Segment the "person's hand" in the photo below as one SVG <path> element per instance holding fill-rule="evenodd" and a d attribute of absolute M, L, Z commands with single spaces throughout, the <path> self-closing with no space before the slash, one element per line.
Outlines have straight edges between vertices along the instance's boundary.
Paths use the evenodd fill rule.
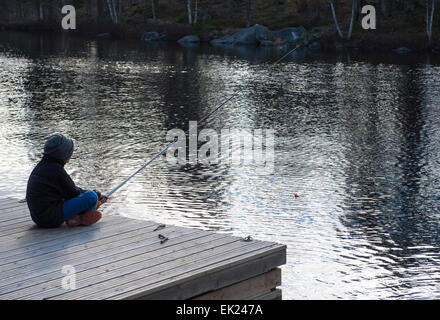
<path fill-rule="evenodd" d="M 99 199 L 99 201 L 102 203 L 100 204 L 104 204 L 106 201 L 107 203 L 108 197 L 104 195 L 101 195 Z"/>

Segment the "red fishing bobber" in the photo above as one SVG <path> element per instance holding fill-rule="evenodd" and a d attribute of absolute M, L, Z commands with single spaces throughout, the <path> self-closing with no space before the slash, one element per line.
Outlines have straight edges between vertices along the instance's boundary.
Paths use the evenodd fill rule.
<path fill-rule="evenodd" d="M 297 193 L 295 193 L 294 196 L 295 198 L 299 197 Z"/>

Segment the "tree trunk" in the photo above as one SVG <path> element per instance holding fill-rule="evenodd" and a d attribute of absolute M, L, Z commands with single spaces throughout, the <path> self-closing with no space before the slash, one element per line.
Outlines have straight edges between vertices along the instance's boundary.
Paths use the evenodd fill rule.
<path fill-rule="evenodd" d="M 430 39 L 432 36 L 432 32 L 433 20 L 434 16 L 435 4 L 435 0 L 432 0 L 432 5 L 430 21 Z"/>
<path fill-rule="evenodd" d="M 115 24 L 118 24 L 119 21 L 118 16 L 116 9 L 116 6 L 115 1 L 118 1 L 116 0 L 111 0 L 112 4 L 113 15 L 115 19 Z"/>
<path fill-rule="evenodd" d="M 353 27 L 355 16 L 355 9 L 357 0 L 352 0 L 352 13 L 350 23 L 349 29 L 347 37 L 347 40 L 350 40 L 352 33 Z"/>
<path fill-rule="evenodd" d="M 340 38 L 343 39 L 343 35 L 338 23 L 336 15 L 334 6 L 333 1 L 329 1 L 331 8 L 333 18 L 335 25 L 335 27 L 337 31 Z"/>
<path fill-rule="evenodd" d="M 192 21 L 191 6 L 191 0 L 187 0 L 187 7 L 186 5 L 188 16 L 188 21 L 190 25 L 192 25 Z"/>
<path fill-rule="evenodd" d="M 429 0 L 425 0 L 426 11 L 426 15 L 425 19 L 426 23 L 426 28 L 428 39 L 429 40 L 430 40 L 429 29 Z"/>
<path fill-rule="evenodd" d="M 432 38 L 432 30 L 434 11 L 435 7 L 434 9 L 435 0 L 432 0 L 432 7 L 430 17 L 429 14 L 429 0 L 426 0 L 426 18 L 427 30 L 427 34 L 429 42 L 431 42 Z"/>
<path fill-rule="evenodd" d="M 156 21 L 156 13 L 154 0 L 151 0 L 152 10 L 152 12 L 153 20 Z"/>
<path fill-rule="evenodd" d="M 247 0 L 246 3 L 246 26 L 247 28 L 250 27 L 251 21 L 251 0 Z"/>
<path fill-rule="evenodd" d="M 38 4 L 38 20 L 40 21 L 44 21 L 44 13 L 42 0 L 39 0 L 37 6 Z"/>
<path fill-rule="evenodd" d="M 194 24 L 197 24 L 198 18 L 198 0 L 195 0 L 195 4 L 194 17 Z"/>
<path fill-rule="evenodd" d="M 114 15 L 113 4 L 113 0 L 106 0 L 107 2 L 107 4 L 110 16 L 113 23 L 116 23 L 116 19 Z"/>
<path fill-rule="evenodd" d="M 362 1 L 358 0 L 356 2 L 356 16 L 355 20 L 358 21 L 359 21 L 360 14 L 361 10 L 361 4 L 360 2 Z"/>

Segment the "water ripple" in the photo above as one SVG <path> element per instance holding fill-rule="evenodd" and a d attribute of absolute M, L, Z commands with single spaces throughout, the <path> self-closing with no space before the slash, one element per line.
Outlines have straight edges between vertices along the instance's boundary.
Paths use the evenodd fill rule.
<path fill-rule="evenodd" d="M 359 299 L 370 298 L 393 299 L 439 299 L 439 219 L 440 143 L 439 88 L 440 67 L 434 64 L 380 61 L 333 56 L 310 59 L 297 55 L 277 66 L 262 62 L 277 56 L 278 52 L 245 50 L 219 51 L 215 48 L 202 47 L 197 51 L 176 47 L 146 48 L 138 43 L 111 41 L 90 41 L 62 36 L 55 40 L 37 36 L 0 33 L 0 38 L 5 45 L 0 49 L 0 161 L 0 196 L 23 198 L 29 173 L 40 158 L 44 140 L 56 131 L 73 137 L 76 146 L 73 158 L 67 169 L 79 186 L 109 191 L 166 145 L 166 131 L 173 128 L 187 129 L 189 120 L 198 120 L 239 87 L 243 92 L 205 125 L 219 133 L 223 129 L 275 129 L 275 164 L 273 174 L 259 176 L 252 165 L 235 168 L 222 159 L 218 165 L 189 165 L 171 168 L 162 157 L 121 189 L 103 209 L 105 214 L 114 214 L 197 228 L 279 242 L 287 245 L 287 263 L 283 268 L 283 294 L 285 299 Z"/>

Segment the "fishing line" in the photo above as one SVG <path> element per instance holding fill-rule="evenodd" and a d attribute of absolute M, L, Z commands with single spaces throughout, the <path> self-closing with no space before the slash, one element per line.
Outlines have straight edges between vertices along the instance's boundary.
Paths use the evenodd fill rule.
<path fill-rule="evenodd" d="M 108 193 L 107 192 L 106 197 L 110 198 L 111 195 L 123 186 L 136 175 L 156 159 L 166 152 L 173 145 L 178 142 L 178 138 L 175 138 L 174 140 L 166 145 L 164 149 L 163 149 L 152 158 L 144 164 Z M 231 95 L 198 121 L 198 125 L 201 125 L 203 123 L 230 101 L 238 94 L 243 91 L 243 88 L 234 91 Z M 272 63 L 274 65 L 281 61 L 290 54 L 295 51 L 304 45 L 300 44 L 294 48 Z M 185 137 L 189 131 L 189 128 L 185 133 Z"/>

